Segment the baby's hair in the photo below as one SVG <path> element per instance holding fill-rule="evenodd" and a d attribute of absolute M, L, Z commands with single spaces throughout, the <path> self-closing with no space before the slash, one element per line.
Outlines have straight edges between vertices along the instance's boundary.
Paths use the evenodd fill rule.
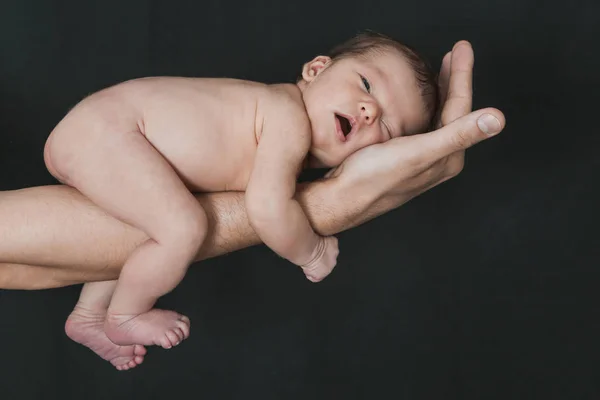
<path fill-rule="evenodd" d="M 417 85 L 421 92 L 425 109 L 429 116 L 429 123 L 426 129 L 429 130 L 434 129 L 435 120 L 438 111 L 439 91 L 437 81 L 437 75 L 433 70 L 427 60 L 414 48 L 397 40 L 383 34 L 368 30 L 360 33 L 330 50 L 328 55 L 333 61 L 348 57 L 367 58 L 375 54 L 387 51 L 391 48 L 396 50 L 405 58 L 415 74 Z"/>

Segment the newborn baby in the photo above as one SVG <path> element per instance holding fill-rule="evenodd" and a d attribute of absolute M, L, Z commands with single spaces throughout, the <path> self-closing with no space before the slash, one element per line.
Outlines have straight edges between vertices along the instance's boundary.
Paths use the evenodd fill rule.
<path fill-rule="evenodd" d="M 140 245 L 126 262 L 116 286 L 95 285 L 82 292 L 82 300 L 112 295 L 104 322 L 104 332 L 82 333 L 76 339 L 121 369 L 127 369 L 141 363 L 140 345 L 158 345 L 168 349 L 189 336 L 189 320 L 176 312 L 152 308 L 158 298 L 173 290 L 182 279 L 206 237 L 208 220 L 204 211 L 190 192 L 244 191 L 249 222 L 266 245 L 279 255 L 300 267 L 309 280 L 317 282 L 325 278 L 335 266 L 338 253 L 337 238 L 316 235 L 294 196 L 298 174 L 305 168 L 335 167 L 357 150 L 401 136 L 424 132 L 430 127 L 437 103 L 437 85 L 429 67 L 412 49 L 386 36 L 374 33 L 363 33 L 338 46 L 327 56 L 320 55 L 303 65 L 301 77 L 296 83 L 268 84 L 231 79 L 208 79 L 173 77 L 156 77 L 131 80 L 100 91 L 82 100 L 60 121 L 47 140 L 44 157 L 48 171 L 60 181 L 75 188 L 113 216 L 145 232 L 150 239 Z M 114 358 L 115 350 L 129 349 L 130 356 Z"/>

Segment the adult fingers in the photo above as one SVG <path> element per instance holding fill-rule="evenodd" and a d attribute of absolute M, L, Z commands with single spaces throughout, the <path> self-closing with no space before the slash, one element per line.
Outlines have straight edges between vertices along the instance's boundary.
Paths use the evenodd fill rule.
<path fill-rule="evenodd" d="M 460 156 L 464 150 L 480 142 L 493 136 L 503 130 L 506 124 L 504 115 L 500 110 L 493 108 L 485 108 L 468 114 L 435 131 L 422 135 L 419 139 L 419 147 L 423 149 L 423 154 L 427 154 L 430 158 L 429 162 L 434 162 L 457 152 Z"/>
<path fill-rule="evenodd" d="M 448 90 L 448 84 L 450 72 L 451 60 L 452 52 L 450 51 L 443 57 L 440 69 L 438 80 L 438 88 L 439 92 L 438 105 L 438 109 L 435 118 L 435 129 L 438 129 L 442 127 L 441 114 L 445 103 Z"/>
<path fill-rule="evenodd" d="M 468 41 L 458 41 L 453 48 L 449 68 L 449 74 L 447 80 L 447 90 L 441 114 L 441 125 L 444 126 L 472 111 L 472 76 L 474 61 L 474 55 L 472 47 Z"/>
<path fill-rule="evenodd" d="M 439 97 L 439 103 L 440 109 L 444 104 L 445 103 L 448 91 L 448 85 L 450 73 L 452 55 L 452 51 L 449 51 L 443 58 L 442 63 L 440 68 L 440 72 L 438 82 L 440 96 Z"/>

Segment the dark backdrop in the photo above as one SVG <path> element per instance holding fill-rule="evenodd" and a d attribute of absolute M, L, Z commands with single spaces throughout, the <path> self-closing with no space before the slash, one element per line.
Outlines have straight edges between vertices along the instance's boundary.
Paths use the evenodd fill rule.
<path fill-rule="evenodd" d="M 41 153 L 48 133 L 69 109 L 85 95 L 119 81 L 149 75 L 226 76 L 273 82 L 294 80 L 302 63 L 365 27 L 394 35 L 422 50 L 438 66 L 444 53 L 459 39 L 470 39 L 475 51 L 474 108 L 493 106 L 505 111 L 508 126 L 502 134 L 469 150 L 464 173 L 388 214 L 339 236 L 341 252 L 336 272 L 320 285 L 311 284 L 294 268 L 261 245 L 194 265 L 183 283 L 160 303 L 189 315 L 194 323 L 191 338 L 172 351 L 151 348 L 143 366 L 122 373 L 66 337 L 62 326 L 78 296 L 79 287 L 35 292 L 1 292 L 0 297 L 0 396 L 4 399 L 142 399 L 183 397 L 217 399 L 507 399 L 594 399 L 600 396 L 598 335 L 598 218 L 600 166 L 598 128 L 600 5 L 597 1 L 552 3 L 531 0 L 497 1 L 324 1 L 311 2 L 227 1 L 81 1 L 3 0 L 0 9 L 0 134 L 0 190 L 56 183 L 45 170 Z"/>

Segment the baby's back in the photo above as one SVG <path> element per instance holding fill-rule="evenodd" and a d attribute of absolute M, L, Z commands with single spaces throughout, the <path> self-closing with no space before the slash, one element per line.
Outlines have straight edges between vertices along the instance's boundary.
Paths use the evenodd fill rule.
<path fill-rule="evenodd" d="M 120 100 L 114 111 L 127 114 L 136 119 L 140 131 L 155 148 L 167 159 L 190 189 L 194 191 L 208 191 L 244 190 L 251 170 L 256 152 L 261 117 L 257 115 L 257 107 L 261 99 L 272 94 L 272 90 L 268 85 L 240 80 L 168 77 L 154 77 L 128 81 L 108 89 L 105 92 Z"/>

